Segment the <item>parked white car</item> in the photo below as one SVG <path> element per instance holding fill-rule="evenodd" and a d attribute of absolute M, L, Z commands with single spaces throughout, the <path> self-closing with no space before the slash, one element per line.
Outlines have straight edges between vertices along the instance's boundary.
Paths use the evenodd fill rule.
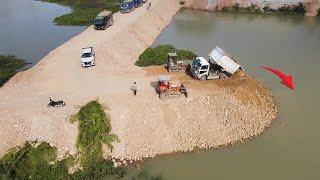
<path fill-rule="evenodd" d="M 95 54 L 93 48 L 94 47 L 87 47 L 82 49 L 81 62 L 82 67 L 87 67 L 94 66 L 95 64 Z"/>

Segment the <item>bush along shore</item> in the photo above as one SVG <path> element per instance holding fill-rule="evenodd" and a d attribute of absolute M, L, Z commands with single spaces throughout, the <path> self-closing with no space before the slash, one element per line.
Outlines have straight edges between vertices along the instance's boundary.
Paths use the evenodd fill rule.
<path fill-rule="evenodd" d="M 267 14 L 286 15 L 296 15 L 303 16 L 306 14 L 307 10 L 305 5 L 301 2 L 297 3 L 299 4 L 293 5 L 284 5 L 276 9 L 270 8 L 269 6 L 265 6 L 262 8 L 257 5 L 258 4 L 251 3 L 251 5 L 246 7 L 241 7 L 239 3 L 235 3 L 232 7 L 228 7 L 224 6 L 217 12 L 227 13 L 244 14 Z"/>
<path fill-rule="evenodd" d="M 116 12 L 120 10 L 120 6 L 119 5 L 121 1 L 122 0 L 39 0 L 45 2 L 56 3 L 62 5 L 71 7 L 73 9 L 72 13 L 63 15 L 55 18 L 54 21 L 57 25 L 63 25 L 86 26 L 92 24 L 93 20 L 99 12 L 100 12 L 105 9 L 110 10 L 108 11 Z"/>
<path fill-rule="evenodd" d="M 1 87 L 12 77 L 17 73 L 19 69 L 23 68 L 27 63 L 23 60 L 19 59 L 14 56 L 6 55 L 0 55 L 0 87 Z"/>
<path fill-rule="evenodd" d="M 139 58 L 135 63 L 135 65 L 142 67 L 144 67 L 154 65 L 162 65 L 167 63 L 167 59 L 168 53 L 177 53 L 177 58 L 178 60 L 189 59 L 193 59 L 197 56 L 192 52 L 187 50 L 179 50 L 174 47 L 171 45 L 160 45 L 154 48 L 150 47 L 145 50 L 139 57 Z"/>
<path fill-rule="evenodd" d="M 320 16 L 320 7 L 317 12 L 317 16 Z"/>
<path fill-rule="evenodd" d="M 57 160 L 57 149 L 46 142 L 26 142 L 24 146 L 15 148 L 10 151 L 0 159 L 0 179 L 97 179 L 108 176 L 123 177 L 126 171 L 124 167 L 119 166 L 115 168 L 112 159 L 103 159 L 102 145 L 105 144 L 112 150 L 112 143 L 118 140 L 116 135 L 110 133 L 111 129 L 110 119 L 109 118 L 101 104 L 97 101 L 92 101 L 81 108 L 79 112 L 71 117 L 71 122 L 77 121 L 79 132 L 76 144 L 78 152 L 76 155 L 66 155 L 63 159 Z"/>

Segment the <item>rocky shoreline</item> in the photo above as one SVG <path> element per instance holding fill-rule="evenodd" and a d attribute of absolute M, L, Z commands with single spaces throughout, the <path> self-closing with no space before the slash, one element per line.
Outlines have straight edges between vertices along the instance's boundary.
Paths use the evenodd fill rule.
<path fill-rule="evenodd" d="M 163 69 L 147 69 L 136 67 L 134 63 L 145 49 L 150 46 L 180 8 L 179 2 L 175 0 L 153 0 L 151 9 L 147 11 L 145 5 L 128 14 L 117 13 L 113 16 L 116 24 L 105 31 L 95 31 L 91 25 L 84 32 L 73 38 L 51 52 L 32 68 L 16 75 L 0 90 L 0 134 L 1 138 L 0 155 L 4 154 L 10 148 L 31 140 L 45 141 L 57 147 L 60 156 L 67 152 L 71 154 L 76 153 L 75 142 L 78 133 L 76 124 L 71 124 L 66 119 L 77 112 L 80 106 L 98 97 L 100 102 L 107 106 L 107 110 L 111 118 L 112 132 L 118 136 L 121 142 L 115 144 L 112 152 L 105 151 L 105 155 L 122 161 L 127 160 L 137 161 L 163 154 L 189 151 L 199 148 L 214 148 L 236 142 L 262 133 L 264 129 L 270 125 L 276 115 L 276 109 L 271 95 L 268 90 L 255 80 L 244 74 L 222 81 L 214 81 L 202 82 L 191 79 L 185 76 L 174 75 L 189 88 L 190 98 L 172 99 L 165 101 L 159 99 L 152 85 L 157 80 L 157 75 L 165 73 Z M 93 46 L 96 53 L 96 66 L 85 69 L 81 68 L 79 61 L 80 49 L 88 46 Z M 49 97 L 56 99 L 63 99 L 67 104 L 64 108 L 50 109 L 46 107 Z M 129 88 L 134 80 L 138 83 L 139 89 L 137 97 L 132 96 Z"/>
<path fill-rule="evenodd" d="M 160 141 L 162 145 L 165 143 L 165 149 L 159 148 L 159 144 L 155 144 L 156 148 L 152 149 L 152 144 L 147 145 L 148 140 L 140 137 L 139 141 L 135 140 L 136 144 L 129 144 L 137 146 L 134 148 L 127 147 L 126 151 L 129 152 L 126 156 L 118 157 L 120 161 L 127 160 L 132 160 L 139 161 L 157 156 L 163 154 L 178 153 L 192 151 L 196 149 L 209 149 L 236 143 L 248 138 L 261 134 L 265 128 L 269 127 L 276 116 L 277 110 L 271 94 L 263 85 L 244 73 L 241 75 L 237 75 L 233 78 L 221 81 L 217 81 L 201 82 L 183 77 L 176 77 L 184 82 L 190 91 L 190 98 L 171 99 L 161 103 L 160 108 L 164 108 L 165 114 L 164 118 L 153 117 L 154 120 L 149 120 L 147 123 L 149 127 L 142 126 L 136 131 L 141 131 L 147 134 L 157 136 L 153 131 L 157 131 L 159 136 L 165 138 L 169 136 L 166 141 L 155 139 Z M 144 151 L 136 151 L 136 149 L 143 149 Z M 139 147 L 144 145 L 144 149 Z M 156 129 L 162 129 L 158 132 Z M 163 134 L 161 131 L 167 131 Z M 159 153 L 159 149 L 163 150 Z M 156 126 L 158 128 L 151 128 Z"/>

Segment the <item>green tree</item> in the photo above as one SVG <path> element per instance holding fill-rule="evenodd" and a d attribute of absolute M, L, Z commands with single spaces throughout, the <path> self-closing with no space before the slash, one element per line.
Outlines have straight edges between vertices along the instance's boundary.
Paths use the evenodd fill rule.
<path fill-rule="evenodd" d="M 290 6 L 286 5 L 284 5 L 278 8 L 278 13 L 280 14 L 287 15 L 292 14 L 292 10 Z"/>
<path fill-rule="evenodd" d="M 292 9 L 293 13 L 297 15 L 301 15 L 304 16 L 307 11 L 305 6 L 304 3 L 300 2 L 299 1 L 298 5 L 294 5 Z"/>
<path fill-rule="evenodd" d="M 270 12 L 270 10 L 271 8 L 267 5 L 263 7 L 263 12 L 266 13 Z"/>
<path fill-rule="evenodd" d="M 317 16 L 320 16 L 320 7 L 317 12 Z"/>
<path fill-rule="evenodd" d="M 229 8 L 225 6 L 224 5 L 221 9 L 221 12 L 225 13 L 229 12 Z"/>
<path fill-rule="evenodd" d="M 232 11 L 236 13 L 239 13 L 240 9 L 240 4 L 239 3 L 235 3 L 232 7 Z"/>

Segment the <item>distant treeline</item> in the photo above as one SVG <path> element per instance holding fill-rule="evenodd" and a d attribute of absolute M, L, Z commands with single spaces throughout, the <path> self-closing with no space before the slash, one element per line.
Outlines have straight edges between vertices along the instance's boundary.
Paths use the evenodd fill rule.
<path fill-rule="evenodd" d="M 92 24 L 93 20 L 99 12 L 100 12 L 105 9 L 110 10 L 108 11 L 116 12 L 120 10 L 120 6 L 119 5 L 122 0 L 39 0 L 41 1 L 60 4 L 61 5 L 69 6 L 73 9 L 72 13 L 60 16 L 55 18 L 54 22 L 59 25 L 88 25 Z"/>
<path fill-rule="evenodd" d="M 242 14 L 240 13 L 249 14 L 269 14 L 288 15 L 296 15 L 303 16 L 306 14 L 307 10 L 305 5 L 301 2 L 297 3 L 299 4 L 293 5 L 284 5 L 276 9 L 274 9 L 268 6 L 267 5 L 262 8 L 257 5 L 258 4 L 251 3 L 251 5 L 246 7 L 241 7 L 239 3 L 235 3 L 232 7 L 227 7 L 225 6 L 221 8 L 220 12 L 229 13 L 237 13 Z M 318 14 L 320 13 L 318 9 Z"/>

